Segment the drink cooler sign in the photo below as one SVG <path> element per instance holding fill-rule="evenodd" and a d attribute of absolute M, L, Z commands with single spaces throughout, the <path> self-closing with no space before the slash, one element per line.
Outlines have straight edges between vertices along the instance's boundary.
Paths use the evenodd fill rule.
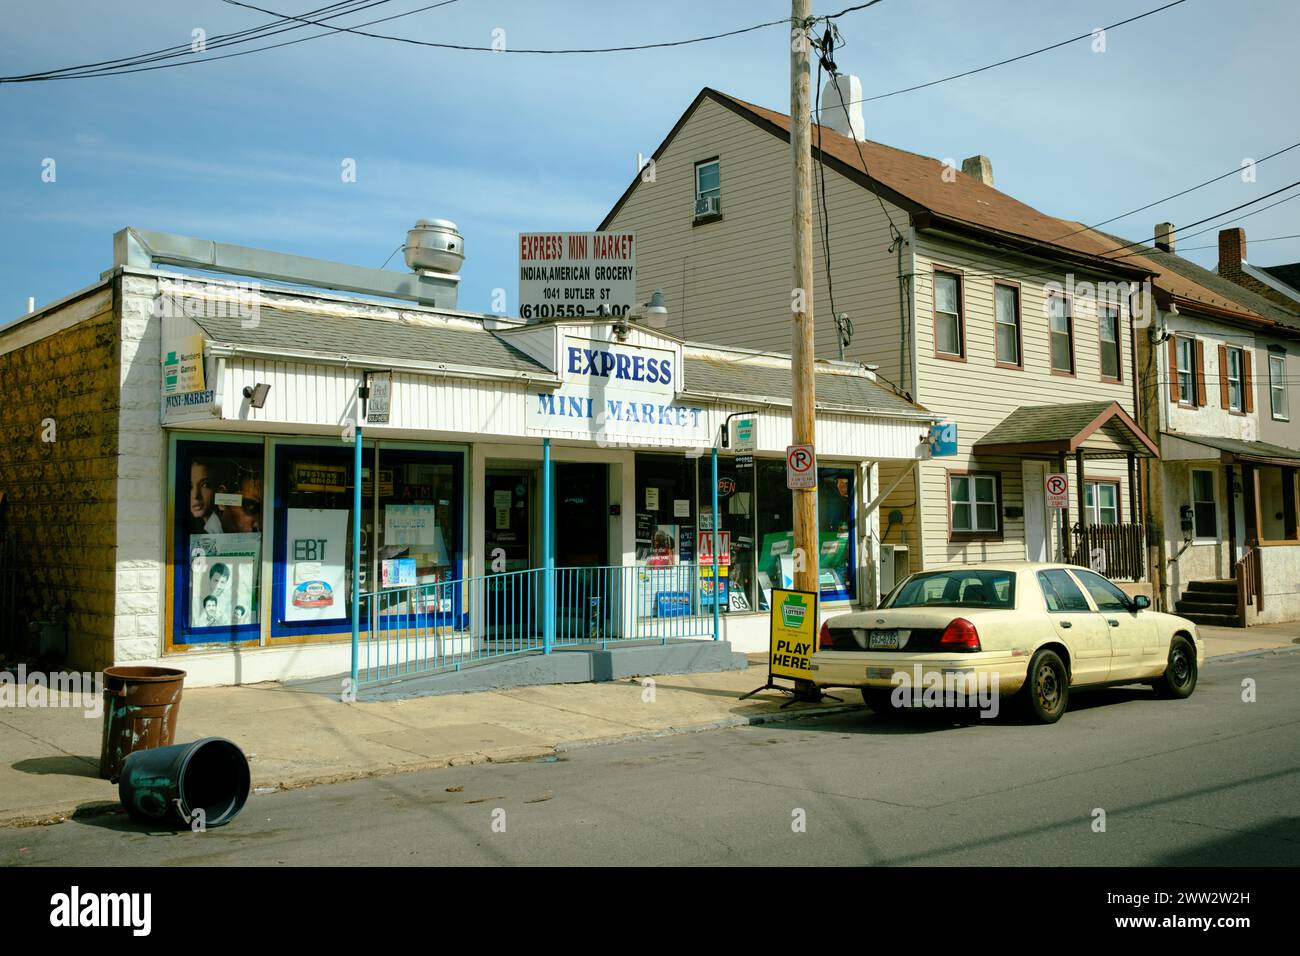
<path fill-rule="evenodd" d="M 579 318 L 596 316 L 601 304 L 609 304 L 613 315 L 625 315 L 635 302 L 635 243 L 633 233 L 522 233 L 519 242 L 519 314 L 523 319 Z"/>

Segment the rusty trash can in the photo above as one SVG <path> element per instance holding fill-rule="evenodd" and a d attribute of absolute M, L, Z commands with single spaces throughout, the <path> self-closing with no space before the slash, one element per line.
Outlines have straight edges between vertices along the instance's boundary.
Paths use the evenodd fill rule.
<path fill-rule="evenodd" d="M 113 781 L 118 780 L 125 757 L 136 751 L 167 746 L 176 742 L 176 728 L 186 671 L 173 668 L 142 666 L 113 666 L 104 670 L 104 717 L 99 776 Z"/>

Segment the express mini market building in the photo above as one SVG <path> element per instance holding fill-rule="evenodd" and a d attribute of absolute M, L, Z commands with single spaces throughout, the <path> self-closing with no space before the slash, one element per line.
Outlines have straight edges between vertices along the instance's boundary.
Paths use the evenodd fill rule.
<path fill-rule="evenodd" d="M 717 639 L 745 651 L 766 646 L 768 593 L 792 574 L 791 504 L 784 454 L 790 439 L 791 367 L 787 356 L 685 342 L 647 324 L 615 318 L 527 320 L 459 311 L 454 271 L 386 272 L 126 228 L 114 238 L 114 266 L 96 283 L 0 330 L 0 368 L 12 397 L 0 482 L 19 555 L 10 637 L 20 638 L 31 621 L 57 621 L 67 635 L 66 662 L 85 669 L 130 662 L 182 661 L 192 684 L 244 683 L 358 672 L 363 682 L 579 646 Z M 878 463 L 924 457 L 935 416 L 892 391 L 859 364 L 818 362 L 817 417 L 821 596 L 826 610 L 872 604 L 878 596 Z M 755 447 L 744 455 L 719 446 L 724 424 L 738 417 L 752 423 Z"/>

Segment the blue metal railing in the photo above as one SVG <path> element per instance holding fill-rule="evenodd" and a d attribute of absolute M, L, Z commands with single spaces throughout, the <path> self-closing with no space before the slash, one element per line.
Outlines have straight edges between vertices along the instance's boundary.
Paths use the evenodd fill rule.
<path fill-rule="evenodd" d="M 466 665 L 527 653 L 546 652 L 550 647 L 565 647 L 717 637 L 713 599 L 713 564 L 680 564 L 662 567 L 634 566 L 558 567 L 505 572 L 360 594 L 356 657 L 353 670 L 360 685 L 447 670 L 457 670 Z M 548 620 L 546 607 L 554 609 Z"/>

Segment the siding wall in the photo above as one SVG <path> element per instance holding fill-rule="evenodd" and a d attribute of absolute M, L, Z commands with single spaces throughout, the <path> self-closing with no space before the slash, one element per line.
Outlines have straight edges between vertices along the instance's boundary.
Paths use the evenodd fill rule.
<path fill-rule="evenodd" d="M 950 541 L 948 525 L 948 471 L 997 472 L 1001 477 L 1003 507 L 1023 507 L 1022 459 L 974 455 L 974 444 L 1020 406 L 1116 401 L 1132 416 L 1134 412 L 1128 308 L 1121 309 L 1121 384 L 1101 381 L 1098 319 L 1093 289 L 1079 288 L 1073 300 L 1075 376 L 1054 375 L 1050 369 L 1048 321 L 1046 315 L 1047 282 L 1067 284 L 1065 272 L 1049 272 L 1041 264 L 923 233 L 916 240 L 915 280 L 918 383 L 917 400 L 924 406 L 948 415 L 958 426 L 958 455 L 920 463 L 923 549 L 926 566 L 953 561 L 1008 560 L 1025 558 L 1024 518 L 1005 518 L 1002 540 L 970 542 Z M 933 310 L 933 272 L 936 265 L 963 272 L 962 289 L 966 361 L 949 361 L 935 356 Z M 1020 284 L 1023 370 L 997 368 L 995 362 L 994 281 L 1000 277 Z M 1086 478 L 1119 480 L 1121 521 L 1129 521 L 1127 463 L 1123 459 L 1087 462 Z M 1079 520 L 1075 503 L 1074 462 L 1066 462 L 1071 481 L 1070 524 Z M 1075 275 L 1075 283 L 1096 282 L 1096 276 Z M 1058 537 L 1053 533 L 1049 538 L 1053 550 Z"/>
<path fill-rule="evenodd" d="M 1300 343 L 1293 339 L 1274 338 L 1257 335 L 1254 361 L 1256 389 L 1256 398 L 1259 423 L 1259 440 L 1266 442 L 1292 448 L 1300 449 Z M 1289 414 L 1289 419 L 1275 419 L 1271 413 L 1269 367 L 1269 346 L 1280 347 L 1285 358 L 1285 375 Z"/>
<path fill-rule="evenodd" d="M 667 331 L 687 339 L 789 353 L 792 345 L 791 178 L 789 145 L 709 99 L 703 100 L 656 162 L 654 182 L 640 182 L 608 227 L 610 231 L 636 232 L 638 298 L 644 301 L 657 287 L 663 290 L 670 313 Z M 887 220 L 875 196 L 830 169 L 825 170 L 836 311 L 848 313 L 856 331 L 844 358 L 879 365 L 882 377 L 902 385 L 903 345 L 898 331 L 899 301 L 896 257 L 888 251 L 891 239 Z M 814 169 L 814 303 L 817 357 L 834 358 L 839 355 L 826 280 L 819 193 Z M 693 226 L 695 163 L 715 157 L 720 158 L 722 220 Z M 902 233 L 907 234 L 907 215 L 892 204 L 885 204 Z"/>
<path fill-rule="evenodd" d="M 4 381 L 5 411 L 0 444 L 0 487 L 7 499 L 9 524 L 17 544 L 18 623 L 60 616 L 65 621 L 69 640 L 68 667 L 95 670 L 112 663 L 115 615 L 116 473 L 119 444 L 119 339 L 114 315 L 112 287 L 105 285 L 45 315 L 5 330 L 0 337 L 0 381 Z M 45 441 L 46 419 L 53 419 L 54 441 Z"/>

